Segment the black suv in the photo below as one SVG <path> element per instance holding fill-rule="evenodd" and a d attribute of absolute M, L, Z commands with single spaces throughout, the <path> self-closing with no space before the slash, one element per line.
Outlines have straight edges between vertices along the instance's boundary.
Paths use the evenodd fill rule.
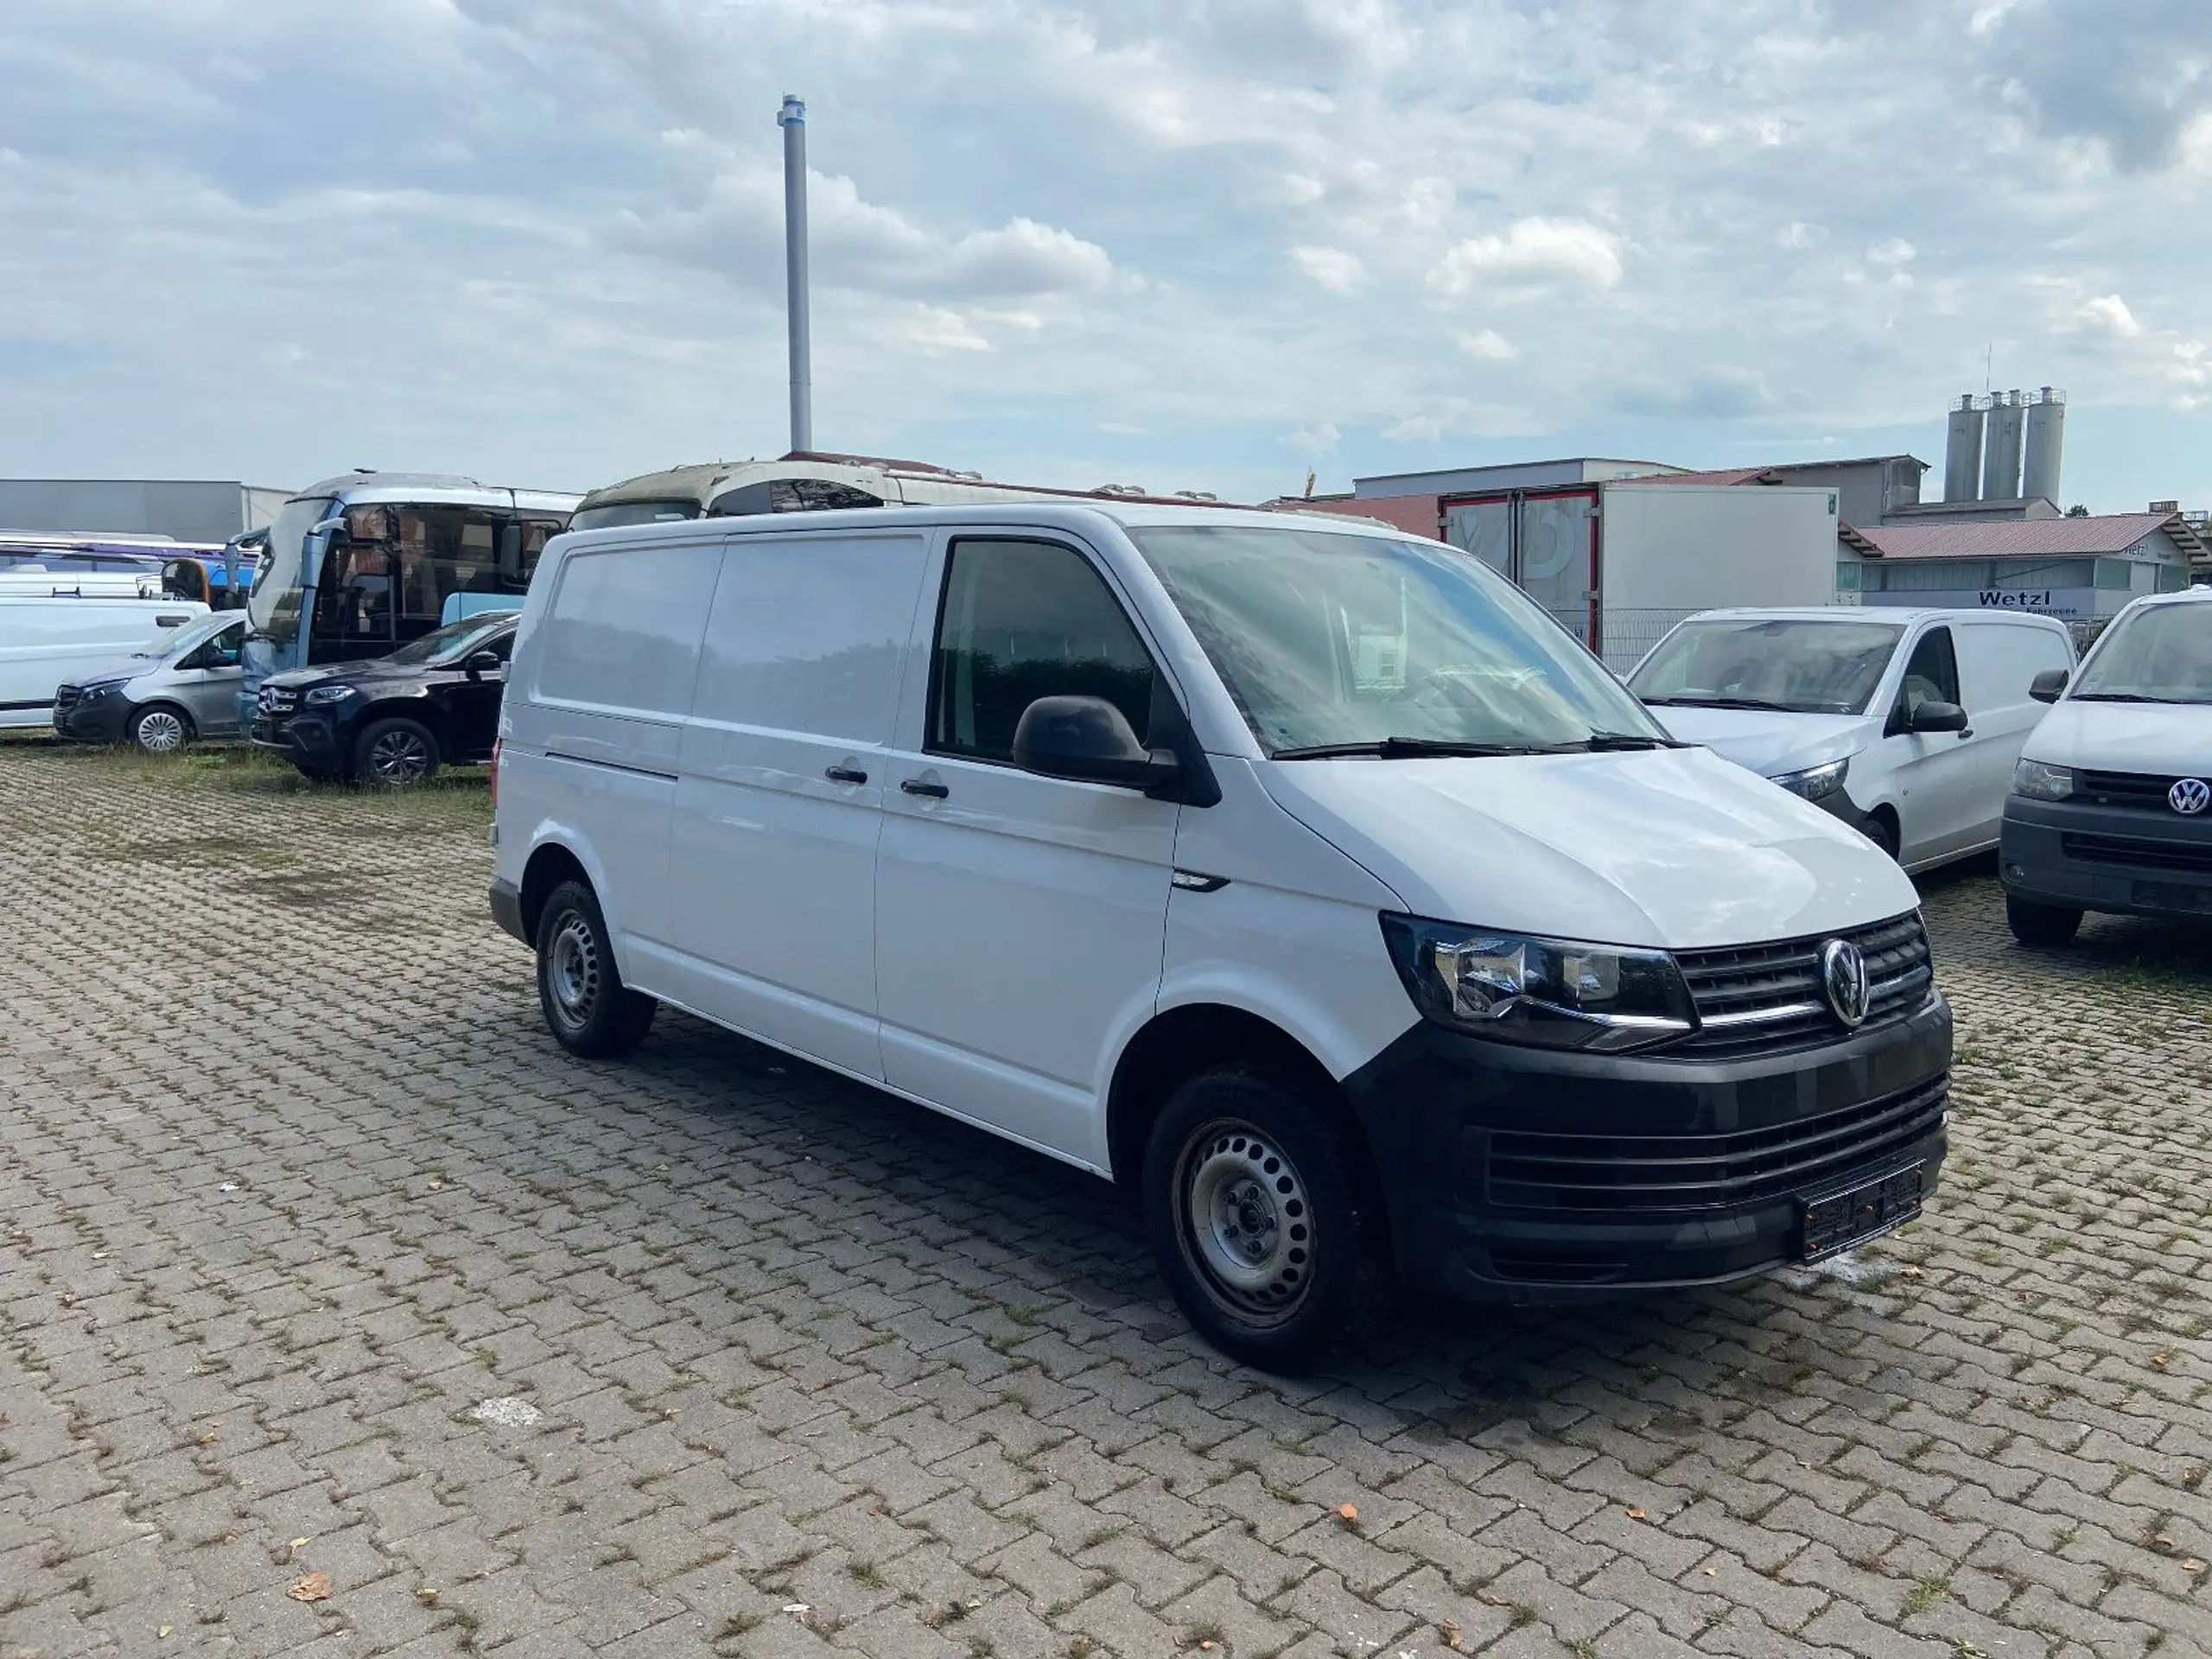
<path fill-rule="evenodd" d="M 469 618 L 442 626 L 385 657 L 272 674 L 260 687 L 251 738 L 257 746 L 283 753 L 307 774 L 391 786 L 416 785 L 431 778 L 442 764 L 482 762 L 491 756 L 518 618 L 512 613 Z"/>

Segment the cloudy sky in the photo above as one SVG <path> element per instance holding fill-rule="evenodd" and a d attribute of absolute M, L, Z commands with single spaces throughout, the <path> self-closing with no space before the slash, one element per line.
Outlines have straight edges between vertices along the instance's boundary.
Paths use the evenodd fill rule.
<path fill-rule="evenodd" d="M 221 475 L 292 486 L 359 463 L 579 489 L 678 461 L 781 451 L 785 430 L 778 99 L 796 91 L 810 105 L 817 445 L 931 459 L 1030 481 L 1202 488 L 1250 498 L 1377 472 L 1586 451 L 1715 466 L 1908 448 L 1940 464 L 1944 400 L 1984 386 L 2060 385 L 2071 393 L 2065 494 L 2110 512 L 2164 495 L 2212 506 L 2212 32 L 2204 0 L 20 0 L 0 10 L 0 475 Z"/>

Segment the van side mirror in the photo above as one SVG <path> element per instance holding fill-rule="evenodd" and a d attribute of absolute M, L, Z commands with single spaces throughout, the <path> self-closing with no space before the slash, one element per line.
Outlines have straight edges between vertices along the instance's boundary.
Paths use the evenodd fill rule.
<path fill-rule="evenodd" d="M 1016 766 L 1040 775 L 1140 789 L 1148 793 L 1173 789 L 1180 773 L 1180 762 L 1172 751 L 1146 748 L 1118 708 L 1103 696 L 1069 694 L 1035 699 L 1022 713 L 1013 740 L 1012 757 Z"/>
<path fill-rule="evenodd" d="M 2038 671 L 2031 682 L 2030 695 L 2034 701 L 2044 703 L 2055 703 L 2063 694 L 2070 680 L 2070 671 L 2062 668 L 2054 668 Z"/>
<path fill-rule="evenodd" d="M 463 666 L 470 679 L 477 679 L 488 673 L 497 673 L 504 665 L 498 652 L 486 648 L 474 652 L 466 660 Z"/>
<path fill-rule="evenodd" d="M 1967 711 L 1955 702 L 1929 701 L 1922 703 L 1913 711 L 1908 728 L 1916 734 L 1965 732 L 1969 723 Z"/>

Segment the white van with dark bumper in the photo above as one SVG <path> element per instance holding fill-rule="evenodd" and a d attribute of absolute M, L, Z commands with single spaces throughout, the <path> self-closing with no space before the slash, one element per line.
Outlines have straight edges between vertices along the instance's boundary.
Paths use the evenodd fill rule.
<path fill-rule="evenodd" d="M 2012 931 L 2024 944 L 2059 944 L 2072 939 L 2086 912 L 2212 919 L 2212 588 L 2135 600 L 2108 626 L 2072 678 L 2053 675 L 2037 691 L 2054 705 L 2027 742 L 2005 810 L 1999 864 Z"/>
<path fill-rule="evenodd" d="M 571 1052 L 603 1058 L 635 1046 L 664 1001 L 1139 1190 L 1160 1268 L 1194 1324 L 1227 1352 L 1266 1365 L 1300 1364 L 1344 1338 L 1392 1276 L 1421 1288 L 1525 1302 L 1726 1280 L 1834 1252 L 1918 1213 L 1942 1160 L 1952 1031 L 1909 880 L 1857 831 L 1705 750 L 1677 746 L 1605 670 L 1512 586 L 1453 548 L 1358 524 L 1239 511 L 1028 503 L 671 523 L 565 534 L 550 544 L 526 598 L 502 717 L 493 912 L 537 952 L 543 1015 Z"/>
<path fill-rule="evenodd" d="M 1996 843 L 2005 795 L 2022 747 L 2045 712 L 2031 694 L 2038 675 L 2069 670 L 2075 660 L 2070 634 L 2057 619 L 2024 612 L 1827 607 L 1783 610 L 1733 609 L 1700 613 L 1678 625 L 1630 673 L 1628 683 L 1675 736 L 1704 745 L 1834 812 L 1914 871 L 1986 851 Z"/>

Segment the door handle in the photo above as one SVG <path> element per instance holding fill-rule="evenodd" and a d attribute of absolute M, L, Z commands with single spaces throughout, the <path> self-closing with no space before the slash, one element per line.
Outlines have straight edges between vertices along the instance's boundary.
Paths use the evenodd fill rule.
<path fill-rule="evenodd" d="M 1961 741 L 1972 738 L 1974 734 L 1973 728 L 1969 727 L 1961 729 L 1957 734 L 1957 737 Z"/>
<path fill-rule="evenodd" d="M 832 766 L 825 769 L 825 777 L 830 780 L 837 783 L 855 785 L 866 785 L 868 774 L 864 771 L 841 766 Z"/>
<path fill-rule="evenodd" d="M 949 795 L 949 788 L 942 783 L 927 782 L 918 779 L 908 779 L 901 781 L 899 787 L 903 792 L 914 796 L 939 799 L 946 798 Z"/>

